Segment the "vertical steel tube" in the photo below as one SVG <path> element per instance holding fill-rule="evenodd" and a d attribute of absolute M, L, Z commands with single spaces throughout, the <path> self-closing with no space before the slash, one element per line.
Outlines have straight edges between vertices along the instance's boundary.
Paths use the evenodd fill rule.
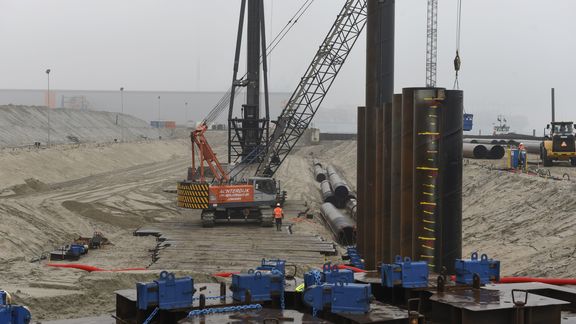
<path fill-rule="evenodd" d="M 243 159 L 247 158 L 250 159 L 249 155 L 254 154 L 253 151 L 260 143 L 260 121 L 260 51 L 261 21 L 260 17 L 263 13 L 260 0 L 248 0 L 247 46 L 247 72 L 246 81 L 247 79 L 246 105 L 243 105 L 243 120 L 242 124 L 244 140 L 244 146 L 242 150 Z"/>
<path fill-rule="evenodd" d="M 367 39 L 366 62 L 366 89 L 365 152 L 364 160 L 359 160 L 358 164 L 364 164 L 364 180 L 366 184 L 362 192 L 358 192 L 362 213 L 365 220 L 366 229 L 364 233 L 366 242 L 364 257 L 367 269 L 375 269 L 378 262 L 383 261 L 389 250 L 389 220 L 385 213 L 385 201 L 389 200 L 388 193 L 385 189 L 385 184 L 389 175 L 385 170 L 387 165 L 384 158 L 387 153 L 385 135 L 385 104 L 392 102 L 393 90 L 394 54 L 394 26 L 395 0 L 367 0 Z M 359 237 L 359 241 L 365 239 Z"/>
<path fill-rule="evenodd" d="M 404 88 L 402 96 L 402 112 L 401 135 L 401 171 L 400 188 L 401 192 L 400 203 L 400 252 L 402 256 L 406 256 L 414 258 L 413 247 L 413 205 L 412 201 L 413 175 L 413 119 L 414 89 L 410 88 Z"/>
<path fill-rule="evenodd" d="M 366 269 L 376 269 L 376 256 L 375 252 L 377 245 L 375 236 L 376 232 L 376 217 L 379 216 L 376 210 L 375 204 L 377 173 L 376 167 L 377 151 L 377 135 L 378 121 L 377 123 L 378 108 L 370 107 L 366 107 L 366 138 L 365 159 L 364 163 L 365 167 L 365 188 L 363 198 L 360 198 L 365 205 L 364 216 L 366 220 L 366 229 L 365 233 L 366 239 L 366 244 L 363 256 L 365 260 Z"/>
<path fill-rule="evenodd" d="M 435 269 L 436 265 L 435 261 L 437 237 L 437 220 L 439 213 L 438 205 L 440 200 L 439 182 L 440 154 L 439 140 L 441 136 L 440 124 L 441 120 L 440 112 L 445 95 L 445 90 L 441 88 L 423 88 L 414 90 L 414 119 L 413 168 L 414 172 L 413 179 L 413 200 L 414 212 L 413 216 L 415 260 L 427 261 L 430 268 Z"/>
<path fill-rule="evenodd" d="M 449 273 L 454 273 L 454 260 L 461 258 L 462 254 L 462 185 L 463 169 L 462 160 L 463 114 L 463 92 L 458 90 L 447 90 L 445 99 L 442 109 L 440 150 L 441 154 L 440 167 L 440 187 L 441 191 L 438 224 L 438 243 L 436 248 L 438 252 L 436 261 L 437 267 L 436 271 L 440 270 L 442 266 L 447 268 Z"/>
<path fill-rule="evenodd" d="M 392 159 L 391 152 L 391 147 L 392 141 L 391 137 L 392 131 L 392 123 L 391 119 L 392 115 L 392 102 L 385 104 L 382 117 L 383 129 L 383 147 L 382 188 L 382 221 L 380 234 L 382 241 L 382 250 L 379 261 L 390 264 L 394 259 L 394 255 L 392 255 L 391 240 L 392 233 L 391 220 L 391 163 Z"/>
<path fill-rule="evenodd" d="M 394 63 L 394 35 L 395 13 L 395 0 L 367 0 L 367 21 L 366 28 L 367 42 L 366 65 L 366 107 L 382 107 L 386 103 L 391 103 L 393 99 Z"/>
<path fill-rule="evenodd" d="M 402 94 L 395 94 L 391 115 L 391 148 L 390 155 L 391 159 L 390 184 L 390 249 L 391 256 L 400 255 L 400 218 L 401 166 L 401 136 L 402 114 Z"/>
<path fill-rule="evenodd" d="M 361 256 L 364 257 L 366 250 L 366 235 L 365 231 L 366 217 L 364 211 L 366 208 L 364 192 L 365 192 L 365 178 L 366 180 L 365 171 L 365 143 L 366 131 L 365 127 L 366 121 L 366 107 L 358 107 L 357 124 L 357 187 L 358 202 L 357 211 L 357 215 L 356 219 L 357 223 L 357 230 L 358 234 L 357 239 L 357 248 Z"/>

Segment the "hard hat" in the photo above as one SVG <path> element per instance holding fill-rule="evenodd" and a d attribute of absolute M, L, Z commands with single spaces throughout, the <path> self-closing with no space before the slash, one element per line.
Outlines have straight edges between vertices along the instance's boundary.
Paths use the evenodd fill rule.
<path fill-rule="evenodd" d="M 280 203 L 277 203 L 276 206 L 280 207 Z"/>
<path fill-rule="evenodd" d="M 524 145 L 522 142 L 518 145 Z"/>

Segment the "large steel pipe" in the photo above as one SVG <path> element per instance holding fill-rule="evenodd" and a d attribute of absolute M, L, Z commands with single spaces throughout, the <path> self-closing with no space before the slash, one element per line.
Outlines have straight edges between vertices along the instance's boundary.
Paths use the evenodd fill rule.
<path fill-rule="evenodd" d="M 357 195 L 359 203 L 357 207 L 357 216 L 356 216 L 358 236 L 357 237 L 357 247 L 359 252 L 366 258 L 365 253 L 367 249 L 367 240 L 366 229 L 368 220 L 366 213 L 367 208 L 366 191 L 366 169 L 365 165 L 366 159 L 366 107 L 358 107 L 357 124 L 357 131 L 358 135 L 357 140 Z"/>
<path fill-rule="evenodd" d="M 321 207 L 321 212 L 324 219 L 327 223 L 339 243 L 345 245 L 351 245 L 355 244 L 356 240 L 356 225 L 354 221 L 348 216 L 344 214 L 339 210 L 335 208 L 332 204 L 328 203 L 324 203 Z"/>
<path fill-rule="evenodd" d="M 427 261 L 430 267 L 436 267 L 435 257 L 436 253 L 435 242 L 437 238 L 437 223 L 439 195 L 438 184 L 441 154 L 439 144 L 439 140 L 442 135 L 440 127 L 441 113 L 441 103 L 444 98 L 444 88 L 414 88 L 413 93 L 414 124 L 413 143 L 413 189 L 412 194 L 413 200 L 414 242 L 414 252 L 416 260 Z"/>
<path fill-rule="evenodd" d="M 439 183 L 440 195 L 436 246 L 437 252 L 436 259 L 437 271 L 445 267 L 449 273 L 454 273 L 454 264 L 456 259 L 460 259 L 462 255 L 462 183 L 463 171 L 462 150 L 463 122 L 463 92 L 458 90 L 446 90 L 446 97 L 442 106 L 440 149 L 441 154 L 440 163 L 440 179 Z"/>
<path fill-rule="evenodd" d="M 339 199 L 346 200 L 349 194 L 350 190 L 347 184 L 340 176 L 330 164 L 326 169 L 327 175 L 328 173 L 328 178 L 333 189 L 335 194 Z"/>
<path fill-rule="evenodd" d="M 400 188 L 401 192 L 400 201 L 400 254 L 414 259 L 413 242 L 413 199 L 412 195 L 413 183 L 413 140 L 414 116 L 413 112 L 414 98 L 414 89 L 410 88 L 404 88 L 402 96 L 402 112 L 401 135 L 401 171 Z"/>
<path fill-rule="evenodd" d="M 402 110 L 402 94 L 395 94 L 391 115 L 391 150 L 390 154 L 391 158 L 390 165 L 390 223 L 390 252 L 392 256 L 401 255 L 400 246 L 400 231 L 401 233 L 400 212 L 401 182 L 401 142 Z"/>
<path fill-rule="evenodd" d="M 326 173 L 324 169 L 323 169 L 321 165 L 316 164 L 314 167 L 314 175 L 317 182 L 321 182 L 327 179 Z"/>
<path fill-rule="evenodd" d="M 503 158 L 505 154 L 505 150 L 503 146 L 499 145 L 494 145 L 492 146 L 487 146 L 487 149 L 489 149 L 487 156 L 487 158 L 492 159 L 501 159 Z"/>
<path fill-rule="evenodd" d="M 321 162 L 315 158 L 313 160 L 313 166 L 320 166 L 322 168 L 323 166 Z"/>
<path fill-rule="evenodd" d="M 463 157 L 468 158 L 479 159 L 483 159 L 487 157 L 488 151 L 488 150 L 485 145 L 480 144 L 468 143 L 463 143 Z"/>
<path fill-rule="evenodd" d="M 320 186 L 322 195 L 322 199 L 324 203 L 331 203 L 335 205 L 337 203 L 337 199 L 333 192 L 330 184 L 328 180 L 323 180 L 325 181 L 322 181 Z"/>
<path fill-rule="evenodd" d="M 357 200 L 355 199 L 349 199 L 346 203 L 346 208 L 349 213 L 354 220 L 358 219 L 357 218 Z"/>

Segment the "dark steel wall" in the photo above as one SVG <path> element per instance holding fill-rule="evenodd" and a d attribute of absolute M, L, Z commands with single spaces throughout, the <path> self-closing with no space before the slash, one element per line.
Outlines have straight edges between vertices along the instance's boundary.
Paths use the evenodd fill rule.
<path fill-rule="evenodd" d="M 449 273 L 454 273 L 454 260 L 462 257 L 462 188 L 463 160 L 462 156 L 463 116 L 463 91 L 457 90 L 447 90 L 442 110 L 440 149 L 441 154 L 440 173 L 440 190 L 441 194 L 439 203 L 438 238 L 436 248 L 439 252 L 437 256 L 436 264 L 446 267 Z"/>
<path fill-rule="evenodd" d="M 247 74 L 246 78 L 248 83 L 247 88 L 246 101 L 246 105 L 243 105 L 243 116 L 244 120 L 242 124 L 244 139 L 243 156 L 248 156 L 260 143 L 261 136 L 260 121 L 260 50 L 260 35 L 261 37 L 260 29 L 261 19 L 260 17 L 263 13 L 262 2 L 259 0 L 248 0 L 247 44 Z"/>
<path fill-rule="evenodd" d="M 414 258 L 413 243 L 413 199 L 412 195 L 413 179 L 413 141 L 414 117 L 413 112 L 414 94 L 414 90 L 410 88 L 403 89 L 402 106 L 401 137 L 401 169 L 400 190 L 401 194 L 400 201 L 400 241 L 401 243 L 400 252 L 402 256 Z"/>
<path fill-rule="evenodd" d="M 400 236 L 401 229 L 400 214 L 401 180 L 401 150 L 402 102 L 402 94 L 395 94 L 391 114 L 391 121 L 390 125 L 391 133 L 390 168 L 390 215 L 391 221 L 390 228 L 390 244 L 391 256 L 400 255 Z"/>
<path fill-rule="evenodd" d="M 358 127 L 358 205 L 357 215 L 358 237 L 358 249 L 364 258 L 367 269 L 374 269 L 382 261 L 390 261 L 390 228 L 391 224 L 390 211 L 390 169 L 391 131 L 390 126 L 393 95 L 394 57 L 394 22 L 395 0 L 368 0 L 367 5 L 366 100 L 366 107 L 359 108 Z"/>

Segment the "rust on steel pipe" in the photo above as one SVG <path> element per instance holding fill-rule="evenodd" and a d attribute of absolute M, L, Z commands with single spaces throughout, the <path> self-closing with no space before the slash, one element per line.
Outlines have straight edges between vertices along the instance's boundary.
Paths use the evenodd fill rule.
<path fill-rule="evenodd" d="M 486 158 L 488 154 L 488 150 L 485 145 L 480 144 L 468 143 L 463 143 L 463 157 L 468 158 L 478 159 L 482 159 Z"/>
<path fill-rule="evenodd" d="M 314 167 L 314 171 L 315 179 L 317 182 L 321 182 L 327 179 L 326 173 L 324 169 L 323 169 L 321 165 L 316 164 Z"/>
<path fill-rule="evenodd" d="M 329 180 L 335 194 L 339 198 L 345 200 L 348 196 L 350 190 L 346 182 L 340 176 L 330 164 L 326 169 L 328 176 L 328 180 Z"/>
<path fill-rule="evenodd" d="M 348 216 L 344 214 L 339 210 L 329 203 L 324 203 L 321 207 L 321 212 L 325 221 L 326 221 L 331 230 L 334 234 L 336 239 L 340 244 L 349 245 L 353 245 L 356 240 L 356 223 Z"/>

